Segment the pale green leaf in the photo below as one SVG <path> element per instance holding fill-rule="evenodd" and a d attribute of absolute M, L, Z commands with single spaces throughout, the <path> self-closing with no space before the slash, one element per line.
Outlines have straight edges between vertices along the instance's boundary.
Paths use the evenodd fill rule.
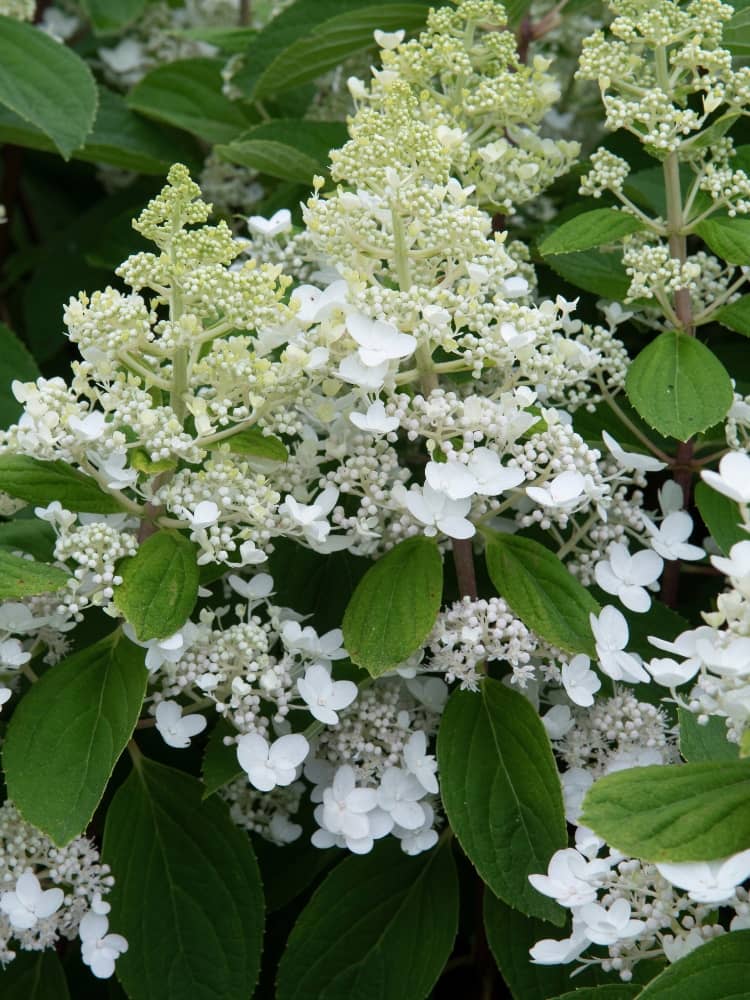
<path fill-rule="evenodd" d="M 405 539 L 379 559 L 360 580 L 346 610 L 343 621 L 344 644 L 352 661 L 377 676 L 404 661 L 422 645 L 433 626 L 440 607 L 442 591 L 442 559 L 434 541 L 423 536 Z"/>
<path fill-rule="evenodd" d="M 189 618 L 197 599 L 199 576 L 194 545 L 178 533 L 171 531 L 159 531 L 148 538 L 141 544 L 135 556 L 126 560 L 118 570 L 123 581 L 115 588 L 114 604 L 132 626 L 139 641 L 167 638 L 179 630 Z"/>
<path fill-rule="evenodd" d="M 750 219 L 725 216 L 715 216 L 699 223 L 694 230 L 715 254 L 732 264 L 750 264 Z"/>
<path fill-rule="evenodd" d="M 603 208 L 583 213 L 563 223 L 540 244 L 539 250 L 544 256 L 582 251 L 601 246 L 615 244 L 625 237 L 644 228 L 644 224 L 633 216 L 613 208 Z"/>
<path fill-rule="evenodd" d="M 346 127 L 341 123 L 284 119 L 261 124 L 240 136 L 230 144 L 216 146 L 216 153 L 222 158 L 283 180 L 311 185 L 314 176 L 324 174 L 328 168 L 329 151 L 333 148 L 343 145 L 347 137 Z"/>
<path fill-rule="evenodd" d="M 265 435 L 261 429 L 254 427 L 236 433 L 224 440 L 232 452 L 260 459 L 276 462 L 286 462 L 289 456 L 287 448 L 280 439 L 272 435 Z"/>
<path fill-rule="evenodd" d="M 750 980 L 750 930 L 741 930 L 717 937 L 708 941 L 666 969 L 648 984 L 638 996 L 638 1000 L 747 1000 Z"/>
<path fill-rule="evenodd" d="M 595 657 L 595 647 L 588 614 L 599 614 L 600 606 L 554 554 L 536 541 L 523 537 L 486 531 L 487 546 L 485 556 L 490 577 L 498 592 L 527 626 L 552 644 L 573 653 L 584 653 Z"/>
<path fill-rule="evenodd" d="M 71 578 L 69 573 L 55 566 L 13 555 L 0 549 L 0 601 L 11 600 L 61 590 Z"/>
<path fill-rule="evenodd" d="M 117 960 L 117 976 L 131 1000 L 249 1000 L 258 975 L 264 923 L 263 898 L 258 868 L 248 836 L 231 822 L 226 805 L 217 796 L 201 801 L 202 785 L 195 777 L 140 757 L 129 778 L 118 790 L 107 813 L 102 860 L 111 866 L 116 885 L 107 899 L 111 904 L 110 925 L 128 939 L 129 951 Z"/>
<path fill-rule="evenodd" d="M 750 295 L 745 295 L 735 301 L 720 308 L 713 317 L 715 321 L 736 332 L 750 337 Z"/>
<path fill-rule="evenodd" d="M 43 461 L 24 456 L 7 453 L 0 455 L 0 489 L 14 497 L 34 504 L 46 506 L 53 500 L 58 500 L 65 509 L 77 512 L 102 513 L 122 513 L 122 508 L 115 497 L 102 491 L 94 479 L 79 472 L 62 461 Z"/>
<path fill-rule="evenodd" d="M 695 434 L 705 430 L 723 419 L 733 402 L 733 387 L 727 371 L 712 351 L 697 339 L 681 332 L 672 330 L 661 334 L 639 353 L 628 369 L 626 380 L 626 390 L 629 400 L 643 419 L 660 433 L 685 441 Z"/>
<path fill-rule="evenodd" d="M 3 748 L 3 763 L 9 794 L 24 818 L 48 834 L 56 844 L 63 845 L 84 832 L 104 792 L 116 762 L 134 730 L 145 693 L 147 675 L 142 651 L 115 633 L 53 666 L 22 698 L 11 719 Z"/>
<path fill-rule="evenodd" d="M 695 715 L 684 708 L 678 708 L 680 750 L 681 754 L 689 762 L 698 762 L 716 760 L 738 760 L 739 748 L 737 743 L 728 742 L 726 720 L 718 716 L 709 716 L 707 725 L 700 725 Z"/>
<path fill-rule="evenodd" d="M 83 144 L 93 125 L 97 103 L 97 93 L 94 79 L 86 63 L 70 49 L 31 25 L 0 15 L 0 102 L 47 134 L 65 159 Z"/>
<path fill-rule="evenodd" d="M 453 693 L 442 716 L 438 738 L 438 759 L 443 803 L 449 822 L 463 849 L 490 890 L 509 905 L 529 915 L 563 924 L 564 912 L 556 903 L 534 890 L 527 879 L 530 873 L 545 873 L 553 852 L 568 846 L 560 782 L 548 737 L 537 713 L 525 697 L 495 679 L 484 678 L 479 693 L 458 690 Z"/>
<path fill-rule="evenodd" d="M 750 760 L 723 760 L 687 764 L 677 767 L 661 766 L 639 767 L 610 774 L 596 781 L 586 796 L 581 821 L 623 853 L 650 861 L 692 861 L 717 859 L 750 848 Z"/>

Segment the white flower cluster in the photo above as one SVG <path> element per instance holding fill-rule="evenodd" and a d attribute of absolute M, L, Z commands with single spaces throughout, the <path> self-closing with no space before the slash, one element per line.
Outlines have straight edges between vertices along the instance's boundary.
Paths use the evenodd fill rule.
<path fill-rule="evenodd" d="M 7 801 L 0 806 L 0 947 L 0 961 L 4 964 L 13 960 L 17 949 L 35 951 L 51 948 L 62 938 L 71 940 L 79 936 L 83 961 L 97 978 L 108 978 L 113 974 L 116 958 L 127 950 L 127 942 L 121 935 L 109 933 L 107 914 L 111 908 L 105 899 L 114 882 L 108 867 L 100 862 L 99 853 L 90 841 L 81 836 L 62 848 L 55 846 L 48 837 L 23 820 L 11 802 Z"/>

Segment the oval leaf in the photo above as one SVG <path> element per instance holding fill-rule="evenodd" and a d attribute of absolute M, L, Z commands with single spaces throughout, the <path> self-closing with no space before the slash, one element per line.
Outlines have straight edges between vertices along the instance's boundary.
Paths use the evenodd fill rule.
<path fill-rule="evenodd" d="M 583 213 L 564 223 L 541 243 L 539 250 L 542 255 L 565 254 L 576 251 L 582 251 L 608 244 L 613 244 L 625 237 L 644 228 L 644 223 L 633 216 L 613 208 L 603 208 Z"/>
<path fill-rule="evenodd" d="M 715 760 L 737 760 L 739 755 L 739 745 L 728 741 L 725 720 L 717 716 L 709 716 L 707 725 L 700 725 L 695 715 L 683 708 L 678 708 L 680 753 L 688 762 L 697 762 Z"/>
<path fill-rule="evenodd" d="M 276 462 L 285 462 L 288 458 L 288 451 L 283 442 L 277 437 L 263 434 L 259 428 L 249 428 L 228 437 L 225 441 L 232 452 Z"/>
<path fill-rule="evenodd" d="M 329 151 L 335 147 L 342 146 L 348 137 L 346 127 L 341 123 L 282 119 L 261 124 L 229 144 L 216 146 L 216 153 L 222 158 L 284 180 L 310 185 L 315 174 L 323 174 L 328 170 Z"/>
<path fill-rule="evenodd" d="M 111 924 L 127 937 L 130 950 L 117 961 L 117 975 L 132 1000 L 249 1000 L 258 975 L 264 921 L 262 889 L 257 865 L 248 836 L 232 824 L 225 805 L 215 797 L 201 802 L 202 785 L 194 777 L 140 757 L 137 766 L 115 795 L 107 815 L 102 859 L 111 867 L 117 883 L 108 899 L 112 906 Z"/>
<path fill-rule="evenodd" d="M 19 950 L 15 958 L 0 974 L 0 996 L 5 1000 L 69 1000 L 70 996 L 62 966 L 54 950 L 46 950 L 42 952 L 31 952 Z"/>
<path fill-rule="evenodd" d="M 746 336 L 750 336 L 750 295 L 744 295 L 737 300 L 720 308 L 715 314 L 713 319 L 730 329 Z"/>
<path fill-rule="evenodd" d="M 0 489 L 14 497 L 30 503 L 46 505 L 53 499 L 58 500 L 65 509 L 76 512 L 99 513 L 122 513 L 122 508 L 115 497 L 102 491 L 94 479 L 77 471 L 62 461 L 42 461 L 22 455 L 2 454 L 0 458 Z"/>
<path fill-rule="evenodd" d="M 733 401 L 733 386 L 727 371 L 711 350 L 695 338 L 678 331 L 666 331 L 640 352 L 628 369 L 626 380 L 626 391 L 631 403 L 647 423 L 661 433 L 683 441 L 724 419 Z"/>
<path fill-rule="evenodd" d="M 731 264 L 742 265 L 750 263 L 750 220 L 738 217 L 716 216 L 700 223 L 695 227 L 694 232 L 699 235 L 712 251 Z"/>
<path fill-rule="evenodd" d="M 0 103 L 42 130 L 53 142 L 64 158 L 68 159 L 73 151 L 82 145 L 93 125 L 97 104 L 97 91 L 93 76 L 86 63 L 71 50 L 35 27 L 5 16 L 0 16 Z"/>
<path fill-rule="evenodd" d="M 18 420 L 23 408 L 21 404 L 16 400 L 11 388 L 12 380 L 16 379 L 23 382 L 35 380 L 40 374 L 35 361 L 24 345 L 5 324 L 0 323 L 0 428 L 6 428 Z"/>
<path fill-rule="evenodd" d="M 68 573 L 52 565 L 22 558 L 0 550 L 0 601 L 58 591 L 64 587 L 70 578 Z"/>
<path fill-rule="evenodd" d="M 696 484 L 695 493 L 695 500 L 699 511 L 712 537 L 724 554 L 728 555 L 731 548 L 734 544 L 748 538 L 748 534 L 742 529 L 742 518 L 736 502 L 712 489 L 703 481 Z"/>
<path fill-rule="evenodd" d="M 569 572 L 555 555 L 539 543 L 524 537 L 486 532 L 487 543 L 486 559 L 489 575 L 498 592 L 528 627 L 552 644 L 573 653 L 585 653 L 592 657 L 596 655 L 593 637 L 589 622 L 589 613 L 599 614 L 601 608 L 589 593 Z"/>
<path fill-rule="evenodd" d="M 115 588 L 114 603 L 134 629 L 138 640 L 162 639 L 172 635 L 184 625 L 194 608 L 198 593 L 199 575 L 194 545 L 182 536 L 173 531 L 159 531 L 141 544 L 136 555 L 123 563 L 120 572 L 122 583 Z"/>
<path fill-rule="evenodd" d="M 3 762 L 9 794 L 24 818 L 47 833 L 57 845 L 64 845 L 85 830 L 103 794 L 115 764 L 134 730 L 145 694 L 147 673 L 143 664 L 143 651 L 115 633 L 51 668 L 23 697 L 10 720 L 3 750 Z"/>
<path fill-rule="evenodd" d="M 565 912 L 554 902 L 535 891 L 528 881 L 528 874 L 545 872 L 552 853 L 568 846 L 560 782 L 548 738 L 540 719 L 526 698 L 497 681 L 486 677 L 481 683 L 481 694 L 458 690 L 451 696 L 442 718 L 438 738 L 438 756 L 443 804 L 452 828 L 464 850 L 489 888 L 509 905 L 529 915 L 563 924 Z"/>
<path fill-rule="evenodd" d="M 573 254 L 549 255 L 544 261 L 555 273 L 576 287 L 600 296 L 620 302 L 626 297 L 630 284 L 630 280 L 625 270 L 620 252 L 603 252 L 596 249 L 591 249 Z"/>
<path fill-rule="evenodd" d="M 623 853 L 650 861 L 680 862 L 718 859 L 750 848 L 750 760 L 722 761 L 686 764 L 679 767 L 653 766 L 626 770 L 608 775 L 595 782 L 586 797 L 581 821 Z"/>
<path fill-rule="evenodd" d="M 279 966 L 276 1000 L 352 1000 L 355 996 L 374 1000 L 425 1000 L 451 953 L 458 923 L 458 882 L 449 842 L 415 858 L 407 857 L 392 840 L 379 844 L 370 855 L 348 858 L 336 867 L 317 890 L 296 923 Z"/>
<path fill-rule="evenodd" d="M 373 565 L 359 582 L 346 610 L 343 621 L 344 642 L 351 660 L 376 676 L 404 661 L 421 646 L 431 630 L 439 612 L 442 590 L 442 560 L 436 544 L 430 539 L 420 536 L 402 541 Z"/>
<path fill-rule="evenodd" d="M 665 970 L 648 984 L 638 995 L 639 1000 L 738 1000 L 748 996 L 748 984 L 750 980 L 750 930 L 740 930 L 721 936 L 707 942 Z"/>

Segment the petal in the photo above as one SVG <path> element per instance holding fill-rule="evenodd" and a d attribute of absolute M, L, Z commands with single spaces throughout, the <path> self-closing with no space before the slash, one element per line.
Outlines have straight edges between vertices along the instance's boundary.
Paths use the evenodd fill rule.
<path fill-rule="evenodd" d="M 247 771 L 250 766 L 262 764 L 265 765 L 269 757 L 269 744 L 260 734 L 254 733 L 241 736 L 237 742 L 237 756 L 241 767 Z"/>
<path fill-rule="evenodd" d="M 595 578 L 598 585 L 609 594 L 618 595 L 621 585 L 621 579 L 613 572 L 610 562 L 603 560 L 595 564 Z"/>
<path fill-rule="evenodd" d="M 38 918 L 43 919 L 50 916 L 57 911 L 62 904 L 64 899 L 64 894 L 62 890 L 58 888 L 52 888 L 43 892 L 40 899 L 36 904 L 34 908 L 36 914 Z"/>
<path fill-rule="evenodd" d="M 183 717 L 180 724 L 180 729 L 183 734 L 188 737 L 193 737 L 204 731 L 207 725 L 207 721 L 205 717 L 197 713 L 193 713 Z"/>
<path fill-rule="evenodd" d="M 42 894 L 41 886 L 39 881 L 33 873 L 27 872 L 18 877 L 15 888 L 15 893 L 21 904 L 29 908 L 35 908 Z"/>
<path fill-rule="evenodd" d="M 651 606 L 651 598 L 649 594 L 643 587 L 637 586 L 626 586 L 621 588 L 620 592 L 618 596 L 623 605 L 630 610 L 637 613 L 644 613 L 648 611 Z"/>
<path fill-rule="evenodd" d="M 287 734 L 276 740 L 271 747 L 269 754 L 269 761 L 272 766 L 281 766 L 295 768 L 301 764 L 309 752 L 309 744 L 306 738 L 301 734 Z"/>
<path fill-rule="evenodd" d="M 375 790 L 370 788 L 355 788 L 346 796 L 346 807 L 348 811 L 358 814 L 363 814 L 374 808 L 377 804 L 377 794 Z"/>
<path fill-rule="evenodd" d="M 657 553 L 650 549 L 645 549 L 638 552 L 632 557 L 630 569 L 630 581 L 634 584 L 644 586 L 657 581 L 663 571 L 663 560 Z"/>
<path fill-rule="evenodd" d="M 266 764 L 254 763 L 244 768 L 250 782 L 255 788 L 261 791 L 271 791 L 277 784 L 275 771 Z"/>
<path fill-rule="evenodd" d="M 354 682 L 346 680 L 334 682 L 332 693 L 328 700 L 328 704 L 332 709 L 339 710 L 347 707 L 357 698 L 358 688 Z"/>

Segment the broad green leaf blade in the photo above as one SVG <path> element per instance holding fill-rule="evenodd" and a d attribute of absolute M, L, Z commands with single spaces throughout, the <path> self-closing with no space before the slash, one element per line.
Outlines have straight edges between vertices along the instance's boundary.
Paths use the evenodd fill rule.
<path fill-rule="evenodd" d="M 731 51 L 735 56 L 750 57 L 750 6 L 741 10 L 737 10 L 733 17 L 725 24 L 723 34 L 723 45 Z"/>
<path fill-rule="evenodd" d="M 115 33 L 135 21 L 143 12 L 146 5 L 146 0 L 118 0 L 114 3 L 110 0 L 81 0 L 81 5 L 86 16 L 90 21 L 95 33 L 99 35 Z"/>
<path fill-rule="evenodd" d="M 633 216 L 613 208 L 603 208 L 583 213 L 565 222 L 540 244 L 539 250 L 542 255 L 567 254 L 571 252 L 588 250 L 599 246 L 615 244 L 625 237 L 644 228 L 644 224 Z"/>
<path fill-rule="evenodd" d="M 661 433 L 683 441 L 717 423 L 724 418 L 733 401 L 733 389 L 729 375 L 722 364 L 709 348 L 695 338 L 678 331 L 665 331 L 641 351 L 629 367 L 626 379 L 626 391 L 631 403 L 647 423 Z"/>
<path fill-rule="evenodd" d="M 712 537 L 724 554 L 728 555 L 732 545 L 740 541 L 748 539 L 748 534 L 741 528 L 742 520 L 737 503 L 711 489 L 707 483 L 700 481 L 695 487 L 695 500 L 699 511 Z"/>
<path fill-rule="evenodd" d="M 236 735 L 236 731 L 224 720 L 220 719 L 212 731 L 207 743 L 202 762 L 203 797 L 206 798 L 243 773 L 237 758 L 236 745 L 224 745 L 224 736 Z"/>
<path fill-rule="evenodd" d="M 15 958 L 0 974 L 0 996 L 5 1000 L 71 1000 L 64 973 L 58 957 L 54 950 L 49 949 L 41 952 L 31 952 L 19 950 Z"/>
<path fill-rule="evenodd" d="M 713 318 L 717 322 L 730 329 L 746 336 L 750 336 L 750 295 L 745 295 L 735 301 L 720 308 Z"/>
<path fill-rule="evenodd" d="M 617 301 L 622 301 L 627 294 L 630 284 L 630 280 L 623 265 L 621 252 L 607 253 L 594 249 L 571 254 L 551 255 L 543 260 L 554 272 L 576 287 L 600 296 Z"/>
<path fill-rule="evenodd" d="M 76 512 L 103 513 L 122 513 L 122 508 L 115 497 L 103 492 L 94 479 L 77 471 L 62 461 L 41 461 L 23 455 L 2 454 L 0 458 L 0 489 L 14 497 L 35 504 L 46 505 L 53 499 L 58 500 L 64 508 Z"/>
<path fill-rule="evenodd" d="M 157 124 L 130 110 L 121 96 L 104 87 L 99 87 L 99 105 L 94 126 L 84 145 L 73 152 L 72 158 L 88 162 L 102 163 L 147 174 L 164 175 L 174 161 L 182 162 L 197 171 L 201 163 L 199 147 L 196 142 L 182 131 Z M 0 108 L 0 140 L 43 151 L 54 151 L 54 145 L 44 133 L 9 110 Z"/>
<path fill-rule="evenodd" d="M 24 597 L 57 591 L 63 588 L 71 577 L 68 573 L 58 567 L 13 555 L 5 551 L 0 551 L 0 601 L 13 600 Z"/>
<path fill-rule="evenodd" d="M 184 625 L 194 608 L 198 593 L 199 577 L 195 547 L 185 538 L 174 531 L 158 531 L 140 544 L 137 554 L 123 563 L 120 570 L 122 583 L 115 588 L 114 603 L 134 629 L 138 640 L 162 639 L 172 635 Z"/>
<path fill-rule="evenodd" d="M 222 94 L 221 60 L 199 58 L 175 61 L 158 66 L 147 74 L 131 91 L 126 99 L 129 107 L 149 117 L 186 130 L 209 143 L 224 143 L 232 141 L 239 133 L 248 129 L 249 121 L 241 107 Z"/>
<path fill-rule="evenodd" d="M 41 562 L 47 562 L 53 559 L 56 540 L 56 534 L 48 522 L 32 518 L 18 518 L 0 524 L 0 546 L 12 552 L 22 552 L 30 554 L 37 560 Z"/>
<path fill-rule="evenodd" d="M 53 666 L 23 697 L 11 719 L 3 749 L 3 762 L 9 794 L 24 818 L 47 833 L 59 846 L 67 843 L 85 830 L 102 796 L 116 762 L 130 738 L 138 718 L 145 692 L 147 675 L 142 651 L 115 633 Z"/>
<path fill-rule="evenodd" d="M 589 613 L 599 614 L 601 608 L 590 594 L 568 571 L 560 560 L 554 554 L 539 543 L 527 538 L 505 534 L 485 532 L 487 543 L 485 556 L 490 577 L 498 592 L 527 626 L 549 642 L 569 652 L 587 654 L 595 658 L 595 646 L 589 622 Z"/>
<path fill-rule="evenodd" d="M 421 27 L 425 23 L 429 6 L 427 2 L 395 0 L 383 0 L 376 4 L 369 0 L 348 0 L 344 11 L 339 0 L 297 0 L 278 15 L 261 31 L 245 52 L 244 64 L 233 77 L 233 84 L 243 90 L 249 99 L 258 100 L 291 89 L 317 77 L 338 65 L 353 53 L 373 46 L 373 31 L 378 28 L 385 31 L 404 29 L 408 31 Z"/>
<path fill-rule="evenodd" d="M 236 453 L 276 462 L 285 462 L 288 458 L 288 449 L 278 437 L 266 435 L 258 428 L 250 428 L 239 432 L 225 439 L 225 443 L 229 446 L 230 450 Z"/>
<path fill-rule="evenodd" d="M 750 930 L 740 930 L 721 936 L 707 942 L 665 970 L 648 984 L 638 996 L 638 1000 L 744 1000 L 748 995 L 748 985 L 750 981 Z"/>
<path fill-rule="evenodd" d="M 97 103 L 97 93 L 94 79 L 86 63 L 69 48 L 59 43 L 37 28 L 5 16 L 0 16 L 0 103 L 36 126 L 48 135 L 64 158 L 69 159 L 72 152 L 83 144 L 93 125 Z"/>
<path fill-rule="evenodd" d="M 458 882 L 449 842 L 414 858 L 407 857 L 392 839 L 378 844 L 367 856 L 351 856 L 338 865 L 317 890 L 296 923 L 279 967 L 276 1000 L 353 1000 L 425 1000 L 451 953 L 458 924 Z"/>
<path fill-rule="evenodd" d="M 310 839 L 315 827 L 312 819 L 297 840 L 279 849 L 279 845 L 258 836 L 254 845 L 263 883 L 267 912 L 271 913 L 281 909 L 307 891 L 313 883 L 328 869 L 348 854 L 340 848 L 319 849 L 313 846 Z"/>
<path fill-rule="evenodd" d="M 222 158 L 286 181 L 311 184 L 314 176 L 326 173 L 328 168 L 329 150 L 342 145 L 348 136 L 344 123 L 284 119 L 261 124 L 238 138 L 230 144 L 216 146 L 216 153 Z"/>
<path fill-rule="evenodd" d="M 725 720 L 717 716 L 710 716 L 706 725 L 699 725 L 695 715 L 679 707 L 678 712 L 680 739 L 680 753 L 689 762 L 697 762 L 717 760 L 738 760 L 739 748 L 737 744 L 728 741 Z"/>
<path fill-rule="evenodd" d="M 750 263 L 750 219 L 725 216 L 715 216 L 698 224 L 694 230 L 714 253 L 729 263 L 739 265 Z"/>
<path fill-rule="evenodd" d="M 22 406 L 15 398 L 11 389 L 12 380 L 24 382 L 36 380 L 40 374 L 35 361 L 24 345 L 5 324 L 0 323 L 0 428 L 6 428 L 17 421 L 22 411 Z"/>
<path fill-rule="evenodd" d="M 722 761 L 686 764 L 678 767 L 654 766 L 626 770 L 608 775 L 596 781 L 586 796 L 581 822 L 592 829 L 614 847 L 626 854 L 652 861 L 685 861 L 714 860 L 750 848 L 750 760 Z"/>
<path fill-rule="evenodd" d="M 117 974 L 130 1000 L 248 1000 L 252 995 L 259 968 L 264 922 L 262 885 L 249 837 L 232 824 L 225 805 L 215 797 L 201 802 L 202 785 L 195 777 L 142 758 L 117 792 L 108 811 L 104 837 L 103 860 L 110 865 L 117 883 L 108 899 L 112 906 L 110 924 L 127 938 L 130 950 L 117 961 Z"/>
<path fill-rule="evenodd" d="M 442 560 L 435 542 L 420 535 L 402 541 L 377 561 L 361 579 L 350 601 L 343 619 L 344 643 L 352 662 L 366 669 L 375 677 L 404 661 L 422 645 L 433 626 L 439 611 L 442 592 Z"/>
<path fill-rule="evenodd" d="M 512 907 L 532 916 L 562 924 L 565 914 L 557 904 L 535 891 L 527 880 L 530 873 L 545 873 L 552 853 L 568 845 L 560 782 L 548 738 L 538 715 L 526 698 L 495 679 L 485 678 L 481 683 L 481 693 L 456 690 L 450 698 L 442 718 L 438 738 L 438 756 L 443 804 L 452 828 L 463 849 L 490 890 Z"/>

